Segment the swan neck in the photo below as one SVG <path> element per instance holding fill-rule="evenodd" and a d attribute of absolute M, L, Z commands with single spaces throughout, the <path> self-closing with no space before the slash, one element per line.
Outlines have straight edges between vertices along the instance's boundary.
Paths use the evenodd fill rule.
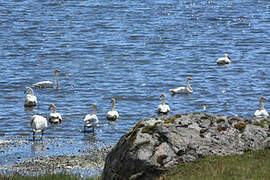
<path fill-rule="evenodd" d="M 116 110 L 115 109 L 115 101 L 113 99 L 112 104 L 112 111 Z"/>
<path fill-rule="evenodd" d="M 163 96 L 163 99 L 162 104 L 165 105 L 165 96 Z"/>
<path fill-rule="evenodd" d="M 28 87 L 27 87 L 25 91 L 25 92 L 30 91 L 30 93 L 33 97 L 34 96 L 34 92 L 32 88 Z"/>
<path fill-rule="evenodd" d="M 186 82 L 188 90 L 192 92 L 193 91 L 189 83 L 189 80 L 186 81 Z"/>
<path fill-rule="evenodd" d="M 56 113 L 56 106 L 55 105 L 51 105 L 50 108 L 51 109 L 53 109 L 53 112 Z"/>
<path fill-rule="evenodd" d="M 97 106 L 93 105 L 93 114 L 96 114 L 96 107 Z"/>
<path fill-rule="evenodd" d="M 265 109 L 263 103 L 262 99 L 261 101 L 260 99 L 260 109 L 263 110 Z"/>
<path fill-rule="evenodd" d="M 55 75 L 56 87 L 57 89 L 59 85 L 58 77 L 57 76 L 57 72 L 55 72 L 54 75 Z"/>

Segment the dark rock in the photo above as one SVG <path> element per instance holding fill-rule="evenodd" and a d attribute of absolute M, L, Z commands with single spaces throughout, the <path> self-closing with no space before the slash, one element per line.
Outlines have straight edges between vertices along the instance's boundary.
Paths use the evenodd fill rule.
<path fill-rule="evenodd" d="M 240 154 L 248 150 L 270 147 L 269 144 L 269 125 L 270 120 L 266 118 L 262 119 L 255 118 L 253 119 L 248 119 L 241 117 L 228 117 L 220 115 L 213 115 L 202 113 L 180 114 L 165 119 L 154 117 L 138 122 L 126 135 L 122 136 L 117 144 L 106 157 L 105 165 L 102 176 L 103 180 L 134 179 L 153 179 L 173 167 L 181 163 L 190 162 L 206 155 L 217 155 Z"/>

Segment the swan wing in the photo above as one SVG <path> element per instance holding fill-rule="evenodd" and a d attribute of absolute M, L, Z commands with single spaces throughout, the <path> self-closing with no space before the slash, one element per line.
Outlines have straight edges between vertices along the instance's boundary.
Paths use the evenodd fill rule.
<path fill-rule="evenodd" d="M 264 109 L 265 110 L 256 110 L 254 114 L 256 118 L 257 117 L 268 117 L 269 116 L 268 112 Z"/>
<path fill-rule="evenodd" d="M 37 83 L 36 84 L 35 82 L 34 87 L 45 88 L 53 88 L 53 83 L 50 81 L 42 81 Z"/>
<path fill-rule="evenodd" d="M 175 89 L 170 89 L 170 93 L 171 92 L 175 94 L 183 94 L 190 93 L 186 87 L 179 87 Z"/>
<path fill-rule="evenodd" d="M 27 94 L 25 98 L 25 102 L 24 105 L 27 106 L 33 106 L 37 105 L 37 100 L 36 96 L 35 96 L 28 94 Z"/>
<path fill-rule="evenodd" d="M 170 112 L 170 108 L 169 105 L 165 104 L 165 105 L 160 104 L 157 109 L 157 112 L 160 113 L 164 114 Z"/>
<path fill-rule="evenodd" d="M 119 118 L 119 115 L 117 111 L 110 111 L 106 114 L 108 115 L 106 116 L 108 120 L 115 120 Z"/>
<path fill-rule="evenodd" d="M 40 131 L 48 127 L 46 118 L 43 117 L 39 115 L 35 115 L 33 116 L 32 116 L 30 121 L 32 129 L 37 132 L 38 131 Z"/>

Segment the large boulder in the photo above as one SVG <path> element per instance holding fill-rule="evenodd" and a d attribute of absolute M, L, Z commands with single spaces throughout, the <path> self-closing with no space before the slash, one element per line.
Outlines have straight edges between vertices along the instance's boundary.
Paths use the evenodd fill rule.
<path fill-rule="evenodd" d="M 269 125 L 270 119 L 260 118 L 249 119 L 241 117 L 228 117 L 220 115 L 213 115 L 202 113 L 193 113 L 189 114 L 178 114 L 169 118 L 157 117 L 153 117 L 149 119 L 139 121 L 128 133 L 121 137 L 117 144 L 106 157 L 105 165 L 102 176 L 103 180 L 142 179 L 153 179 L 173 167 L 181 163 L 190 162 L 204 156 L 213 154 L 218 155 L 239 154 L 249 150 L 262 148 L 267 145 L 269 133 Z"/>

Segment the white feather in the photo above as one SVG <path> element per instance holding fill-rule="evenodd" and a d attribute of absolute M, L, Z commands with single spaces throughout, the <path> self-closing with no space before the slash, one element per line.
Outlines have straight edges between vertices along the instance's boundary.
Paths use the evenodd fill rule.
<path fill-rule="evenodd" d="M 268 117 L 269 116 L 268 112 L 264 109 L 262 110 L 256 110 L 254 114 L 256 117 Z"/>
<path fill-rule="evenodd" d="M 37 104 L 37 97 L 35 95 L 27 94 L 25 98 L 24 106 L 36 106 Z"/>
<path fill-rule="evenodd" d="M 50 113 L 49 118 L 49 122 L 52 123 L 61 123 L 62 122 L 62 118 L 61 114 L 56 112 L 57 113 L 52 112 L 54 113 Z"/>
<path fill-rule="evenodd" d="M 30 120 L 30 122 L 33 132 L 40 132 L 47 128 L 48 127 L 46 118 L 42 117 L 44 116 L 37 115 L 33 115 Z"/>
<path fill-rule="evenodd" d="M 169 105 L 165 104 L 166 105 L 160 104 L 157 109 L 157 112 L 161 114 L 166 114 L 170 112 L 170 108 Z"/>
<path fill-rule="evenodd" d="M 114 121 L 118 119 L 119 117 L 119 116 L 118 112 L 114 110 L 113 112 L 112 110 L 107 112 L 107 116 L 106 116 L 108 120 Z"/>
<path fill-rule="evenodd" d="M 219 59 L 215 62 L 219 65 L 231 64 L 229 63 L 231 63 L 230 58 L 228 54 L 225 54 L 225 56 L 220 58 L 217 58 Z"/>
<path fill-rule="evenodd" d="M 40 88 L 53 88 L 53 82 L 49 81 L 40 81 L 42 82 L 35 83 L 34 86 Z"/>

